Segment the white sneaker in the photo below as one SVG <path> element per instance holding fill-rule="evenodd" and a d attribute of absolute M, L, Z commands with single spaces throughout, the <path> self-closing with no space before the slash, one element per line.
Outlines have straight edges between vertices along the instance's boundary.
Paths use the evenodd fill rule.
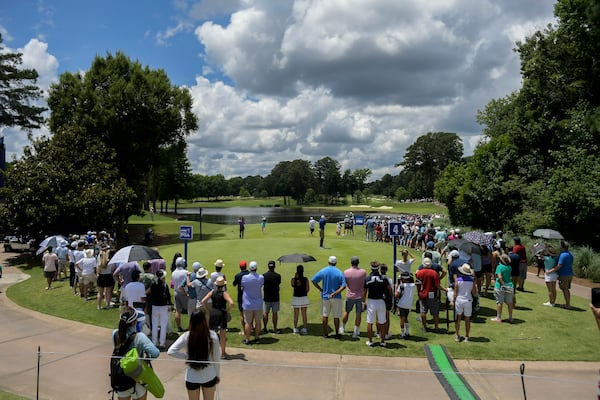
<path fill-rule="evenodd" d="M 293 334 L 298 334 L 299 332 L 300 331 L 296 328 L 293 329 Z"/>
<path fill-rule="evenodd" d="M 389 333 L 385 335 L 385 340 L 388 340 L 392 338 L 392 334 Z"/>
<path fill-rule="evenodd" d="M 464 340 L 465 343 L 469 342 L 469 337 L 465 337 Z"/>
<path fill-rule="evenodd" d="M 301 335 L 305 335 L 307 334 L 307 330 L 306 328 L 302 328 L 300 331 Z"/>
<path fill-rule="evenodd" d="M 372 342 L 367 340 L 366 343 L 366 345 L 370 347 L 374 347 L 374 343 Z"/>
<path fill-rule="evenodd" d="M 546 302 L 542 304 L 545 306 L 554 307 L 554 304 L 549 302 Z"/>
<path fill-rule="evenodd" d="M 358 338 L 359 336 L 359 332 L 355 332 L 357 331 L 353 332 L 352 337 L 354 339 Z"/>
<path fill-rule="evenodd" d="M 339 328 L 338 331 L 339 334 L 344 334 L 345 332 L 345 330 L 343 326 Z"/>
<path fill-rule="evenodd" d="M 456 341 L 454 342 L 460 342 L 460 336 L 456 335 L 454 340 Z"/>
<path fill-rule="evenodd" d="M 376 338 L 380 338 L 380 334 L 378 333 L 376 333 Z"/>

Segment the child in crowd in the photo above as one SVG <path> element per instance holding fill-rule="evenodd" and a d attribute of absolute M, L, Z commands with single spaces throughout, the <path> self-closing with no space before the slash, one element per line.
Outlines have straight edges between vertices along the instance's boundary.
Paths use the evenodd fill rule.
<path fill-rule="evenodd" d="M 413 300 L 416 289 L 416 287 L 412 273 L 407 271 L 403 271 L 400 276 L 400 281 L 396 284 L 395 296 L 397 300 L 398 311 L 400 318 L 401 339 L 407 339 L 410 337 L 410 327 L 408 321 L 408 316 L 413 303 Z"/>

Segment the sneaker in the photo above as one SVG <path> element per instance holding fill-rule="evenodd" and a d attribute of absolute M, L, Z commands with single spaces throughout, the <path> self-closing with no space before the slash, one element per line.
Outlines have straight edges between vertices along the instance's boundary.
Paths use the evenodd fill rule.
<path fill-rule="evenodd" d="M 494 317 L 490 319 L 492 322 L 496 322 L 500 323 L 503 321 L 497 317 Z"/>
<path fill-rule="evenodd" d="M 392 339 L 392 334 L 389 333 L 385 335 L 385 340 L 389 340 Z"/>
<path fill-rule="evenodd" d="M 374 343 L 368 340 L 367 342 L 366 340 L 366 345 L 370 347 L 374 347 Z"/>
<path fill-rule="evenodd" d="M 380 339 L 378 338 L 380 338 L 380 334 L 378 333 L 375 334 L 376 338 Z"/>
<path fill-rule="evenodd" d="M 306 328 L 302 328 L 300 331 L 301 335 L 307 335 L 307 330 Z"/>
<path fill-rule="evenodd" d="M 251 345 L 251 342 L 246 339 L 243 339 L 242 344 L 250 346 L 248 345 Z"/>
<path fill-rule="evenodd" d="M 465 337 L 464 340 L 465 343 L 469 342 L 469 337 Z"/>
<path fill-rule="evenodd" d="M 343 334 L 345 333 L 345 329 L 343 326 L 339 328 L 338 331 L 339 334 Z"/>
<path fill-rule="evenodd" d="M 272 333 L 277 334 L 281 334 L 281 330 L 279 329 L 277 329 Z"/>
<path fill-rule="evenodd" d="M 352 337 L 354 339 L 358 338 L 359 336 L 359 332 L 353 332 Z"/>
<path fill-rule="evenodd" d="M 293 334 L 298 334 L 299 332 L 300 331 L 296 328 L 293 329 Z"/>
<path fill-rule="evenodd" d="M 456 335 L 454 340 L 456 341 L 454 342 L 460 342 L 460 336 Z"/>
<path fill-rule="evenodd" d="M 554 307 L 554 304 L 549 302 L 546 302 L 542 304 L 545 306 Z"/>
<path fill-rule="evenodd" d="M 380 346 L 385 348 L 386 346 L 387 348 L 387 343 L 386 342 L 382 342 L 381 341 Z"/>

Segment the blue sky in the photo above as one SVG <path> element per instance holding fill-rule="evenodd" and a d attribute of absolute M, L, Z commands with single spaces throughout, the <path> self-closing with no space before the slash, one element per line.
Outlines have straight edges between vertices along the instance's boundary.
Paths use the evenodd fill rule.
<path fill-rule="evenodd" d="M 188 155 L 194 172 L 210 175 L 219 173 L 229 177 L 269 173 L 278 161 L 299 159 L 314 161 L 329 155 L 340 162 L 343 169 L 371 168 L 374 178 L 399 172 L 393 165 L 401 161 L 407 147 L 424 133 L 438 131 L 456 132 L 463 140 L 466 154 L 471 153 L 481 137 L 482 127 L 475 122 L 475 114 L 494 98 L 504 97 L 520 87 L 519 58 L 513 51 L 516 42 L 553 22 L 553 1 L 547 0 L 442 0 L 438 1 L 406 0 L 230 0 L 90 1 L 8 0 L 0 3 L 0 28 L 6 49 L 23 52 L 24 66 L 39 70 L 39 85 L 46 90 L 63 72 L 87 71 L 95 56 L 121 51 L 144 66 L 165 69 L 173 84 L 188 86 L 194 100 L 194 111 L 199 117 L 199 129 L 188 138 Z M 0 128 L 10 157 L 18 157 L 27 143 L 26 135 L 16 129 Z M 50 134 L 44 127 L 33 135 Z"/>

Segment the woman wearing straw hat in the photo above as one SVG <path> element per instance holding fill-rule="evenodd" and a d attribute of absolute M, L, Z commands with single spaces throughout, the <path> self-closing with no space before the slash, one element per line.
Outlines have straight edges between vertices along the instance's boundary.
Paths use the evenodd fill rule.
<path fill-rule="evenodd" d="M 471 265 L 465 263 L 460 267 L 458 269 L 459 274 L 455 283 L 455 292 L 456 296 L 455 301 L 455 312 L 456 316 L 455 327 L 455 342 L 461 342 L 460 329 L 460 323 L 464 315 L 465 325 L 465 333 L 464 342 L 469 342 L 470 330 L 470 319 L 472 314 L 473 302 L 473 298 L 477 291 L 476 287 L 474 284 L 473 271 L 470 266 Z"/>
<path fill-rule="evenodd" d="M 221 358 L 227 358 L 226 347 L 226 335 L 228 323 L 230 316 L 230 311 L 234 304 L 233 300 L 226 290 L 227 283 L 223 277 L 219 276 L 214 283 L 214 288 L 204 296 L 201 302 L 204 309 L 208 302 L 212 301 L 212 307 L 210 308 L 209 323 L 210 329 L 215 331 L 219 335 L 219 339 L 221 351 Z"/>

